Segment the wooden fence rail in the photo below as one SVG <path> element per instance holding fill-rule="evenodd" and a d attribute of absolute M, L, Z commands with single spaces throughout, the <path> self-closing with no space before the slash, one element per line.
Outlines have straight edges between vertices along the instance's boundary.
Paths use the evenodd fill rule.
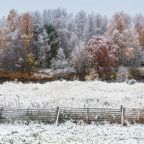
<path fill-rule="evenodd" d="M 62 107 L 57 107 L 45 109 L 15 109 L 1 108 L 0 111 L 0 121 L 1 123 L 15 121 L 27 121 L 25 122 L 35 121 L 47 123 L 56 123 L 57 125 L 66 121 L 70 120 L 77 123 L 78 122 L 81 120 L 82 120 L 87 123 L 91 123 L 92 122 L 97 123 L 101 123 L 105 121 L 112 123 L 116 123 L 124 125 L 126 122 L 126 121 L 130 123 L 143 123 L 144 125 L 144 109 L 134 108 L 123 108 L 123 106 L 122 105 L 119 109 L 101 108 L 82 108 Z"/>

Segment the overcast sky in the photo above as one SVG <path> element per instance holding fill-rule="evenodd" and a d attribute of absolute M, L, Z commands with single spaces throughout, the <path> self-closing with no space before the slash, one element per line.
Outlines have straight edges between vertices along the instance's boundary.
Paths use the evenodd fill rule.
<path fill-rule="evenodd" d="M 10 9 L 15 9 L 19 12 L 29 11 L 33 11 L 37 10 L 41 11 L 45 9 L 52 9 L 60 7 L 60 8 L 64 8 L 69 12 L 77 12 L 81 10 L 84 10 L 88 12 L 92 12 L 103 14 L 108 16 L 112 16 L 114 13 L 122 10 L 127 13 L 133 15 L 141 13 L 144 14 L 144 0 L 3 0 L 0 5 L 0 16 L 7 15 Z"/>

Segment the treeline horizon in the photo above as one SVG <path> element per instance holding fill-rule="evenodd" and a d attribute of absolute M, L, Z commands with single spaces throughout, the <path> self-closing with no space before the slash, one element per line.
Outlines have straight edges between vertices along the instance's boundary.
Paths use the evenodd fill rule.
<path fill-rule="evenodd" d="M 87 63 L 88 59 L 86 52 L 85 48 L 86 49 L 89 42 L 93 37 L 110 38 L 114 44 L 118 47 L 117 58 L 117 66 L 138 67 L 144 64 L 144 59 L 143 53 L 144 47 L 144 16 L 140 14 L 133 17 L 123 12 L 118 12 L 114 14 L 111 18 L 99 14 L 91 13 L 86 13 L 84 10 L 74 14 L 72 13 L 68 13 L 65 9 L 58 8 L 53 10 L 45 10 L 42 12 L 37 11 L 33 12 L 17 13 L 17 11 L 13 9 L 10 11 L 8 15 L 0 19 L 0 69 L 7 71 L 19 71 L 23 72 L 30 71 L 34 71 L 37 69 L 46 69 L 50 68 L 54 69 L 75 68 L 80 74 L 87 67 L 91 68 L 90 63 Z M 104 42 L 105 45 L 105 40 L 101 40 L 103 41 L 97 43 Z"/>

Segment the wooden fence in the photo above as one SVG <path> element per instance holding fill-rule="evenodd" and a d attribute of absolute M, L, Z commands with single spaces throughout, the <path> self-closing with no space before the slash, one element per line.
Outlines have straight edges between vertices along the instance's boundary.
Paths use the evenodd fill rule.
<path fill-rule="evenodd" d="M 105 121 L 112 123 L 116 123 L 124 125 L 124 124 L 127 120 L 130 123 L 144 123 L 144 111 L 143 109 L 135 108 L 123 108 L 122 105 L 119 109 L 99 108 L 82 108 L 62 107 L 56 107 L 45 109 L 15 109 L 1 108 L 0 111 L 0 121 L 1 123 L 15 121 L 27 121 L 25 122 L 35 121 L 47 123 L 55 123 L 57 124 L 65 122 L 69 120 L 70 120 L 77 123 L 78 122 L 82 120 L 83 121 L 87 123 L 92 123 L 90 122 L 98 123 L 102 123 Z"/>

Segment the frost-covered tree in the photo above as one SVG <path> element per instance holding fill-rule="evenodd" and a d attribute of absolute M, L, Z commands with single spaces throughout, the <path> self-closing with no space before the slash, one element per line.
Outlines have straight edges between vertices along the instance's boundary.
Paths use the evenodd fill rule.
<path fill-rule="evenodd" d="M 51 13 L 51 19 L 48 21 L 58 30 L 67 28 L 66 27 L 67 22 L 66 24 L 66 22 L 68 18 L 67 13 L 64 9 L 57 8 L 59 9 L 54 9 Z"/>
<path fill-rule="evenodd" d="M 57 32 L 55 28 L 50 24 L 45 24 L 44 27 L 46 31 L 48 38 L 45 42 L 48 43 L 50 49 L 47 49 L 46 52 L 47 65 L 49 68 L 51 64 L 51 60 L 56 57 L 59 47 L 59 37 Z"/>
<path fill-rule="evenodd" d="M 39 46 L 38 49 L 39 53 L 38 54 L 38 64 L 40 68 L 46 68 L 47 66 L 47 51 L 51 50 L 50 49 L 50 45 L 49 47 L 48 40 L 49 40 L 48 35 L 45 29 L 42 29 L 40 33 L 38 34 L 37 39 L 37 46 Z"/>
<path fill-rule="evenodd" d="M 101 79 L 113 79 L 114 73 L 112 72 L 115 72 L 117 67 L 117 50 L 118 50 L 116 45 L 115 45 L 111 39 L 111 38 L 103 36 L 94 36 L 96 37 L 92 37 L 87 44 L 86 52 L 89 58 L 90 64 L 91 64 L 91 68 L 95 68 L 96 71 Z"/>
<path fill-rule="evenodd" d="M 138 64 L 138 60 L 138 58 L 140 62 L 140 54 L 141 48 L 138 40 L 138 36 L 132 28 L 131 24 L 131 20 L 130 16 L 122 12 L 115 14 L 112 19 L 108 27 L 108 31 L 107 32 L 109 36 L 113 39 L 114 43 L 118 45 L 118 47 L 119 65 L 126 66 L 130 66 L 130 63 L 133 61 L 131 60 L 136 60 L 137 62 L 134 62 Z M 133 50 L 133 57 L 130 53 L 129 55 L 130 48 L 132 52 Z"/>
<path fill-rule="evenodd" d="M 78 37 L 81 41 L 84 40 L 84 32 L 86 24 L 87 19 L 87 15 L 84 11 L 80 11 L 80 12 L 76 14 L 75 19 L 76 30 L 75 28 L 76 31 L 75 32 L 78 36 Z"/>
<path fill-rule="evenodd" d="M 18 27 L 18 17 L 19 17 L 17 12 L 15 10 L 11 10 L 8 15 L 6 21 L 7 25 L 6 25 L 3 27 L 1 27 L 1 41 L 2 39 L 1 47 L 3 47 L 3 51 L 4 50 L 1 58 L 2 58 L 1 60 L 2 66 L 5 70 L 12 71 L 16 69 L 16 62 L 19 57 L 21 57 L 21 52 L 20 54 L 21 50 L 20 39 L 20 35 Z"/>
<path fill-rule="evenodd" d="M 125 66 L 139 66 L 141 61 L 141 46 L 143 50 L 144 44 L 143 28 L 144 24 L 143 20 L 143 16 L 138 15 L 135 19 L 134 24 L 132 24 L 131 19 L 128 15 L 122 12 L 115 14 L 110 23 L 107 17 L 97 14 L 93 13 L 89 14 L 83 11 L 81 11 L 75 14 L 71 13 L 67 13 L 64 9 L 59 8 L 52 10 L 45 10 L 41 13 L 37 11 L 32 13 L 28 12 L 19 14 L 14 10 L 10 11 L 7 17 L 0 18 L 0 68 L 13 71 L 17 70 L 25 72 L 25 71 L 34 69 L 29 67 L 36 63 L 39 68 L 51 68 L 54 61 L 53 60 L 59 59 L 59 60 L 63 59 L 63 55 L 65 56 L 64 60 L 68 61 L 68 64 L 71 65 L 71 61 L 79 74 L 81 73 L 84 77 L 85 70 L 90 68 L 85 53 L 85 44 L 92 36 L 96 35 L 96 36 L 100 35 L 101 36 L 106 35 L 106 27 L 107 29 L 107 35 L 113 39 L 114 43 L 118 45 L 119 55 L 119 64 Z M 36 62 L 31 62 L 34 60 Z"/>
<path fill-rule="evenodd" d="M 87 56 L 87 54 L 85 52 L 85 47 L 86 49 L 85 43 L 81 42 L 79 42 L 78 46 L 77 44 L 72 53 L 72 62 L 73 66 L 76 70 L 77 74 L 78 73 L 80 81 L 81 80 L 85 80 L 85 77 L 88 72 L 89 74 L 89 70 L 90 66 Z"/>
<path fill-rule="evenodd" d="M 41 14 L 37 11 L 38 12 L 33 13 L 33 41 L 32 45 L 33 43 L 32 49 L 34 50 L 32 50 L 34 54 L 35 55 L 37 60 L 39 61 L 40 57 L 40 50 L 41 44 L 39 40 L 39 35 L 42 33 L 43 25 Z"/>
<path fill-rule="evenodd" d="M 61 47 L 58 51 L 58 53 L 55 59 L 52 60 L 52 69 L 64 69 L 64 68 L 68 67 L 68 61 L 67 61 L 64 53 L 62 48 Z"/>
<path fill-rule="evenodd" d="M 84 36 L 84 40 L 87 41 L 93 36 L 96 35 L 104 35 L 106 33 L 107 25 L 108 22 L 107 17 L 104 16 L 103 18 L 101 15 L 94 15 L 93 13 L 88 15 L 86 20 L 85 23 L 86 23 L 85 25 Z"/>
<path fill-rule="evenodd" d="M 106 16 L 102 16 L 98 14 L 99 15 L 94 16 L 94 26 L 95 26 L 94 30 L 94 34 L 98 36 L 99 35 L 104 35 L 106 32 L 107 28 L 108 20 Z"/>
<path fill-rule="evenodd" d="M 85 22 L 86 24 L 85 23 L 84 33 L 84 37 L 85 41 L 89 40 L 91 37 L 95 35 L 95 26 L 94 19 L 94 15 L 90 14 L 92 15 L 88 15 L 87 17 L 87 21 Z"/>
<path fill-rule="evenodd" d="M 138 38 L 141 46 L 144 51 L 144 17 L 141 15 L 137 15 L 135 18 L 135 29 L 138 34 Z"/>
<path fill-rule="evenodd" d="M 59 47 L 63 48 L 64 53 L 67 59 L 68 58 L 69 58 L 71 54 L 71 50 L 72 51 L 70 48 L 72 47 L 69 47 L 69 40 L 71 36 L 71 35 L 73 32 L 68 29 L 68 27 L 70 23 L 72 17 L 71 13 L 70 15 L 66 14 L 68 13 L 63 9 L 57 8 L 59 9 L 52 10 L 50 15 L 51 15 L 49 19 L 49 22 L 53 25 L 57 32 L 59 37 Z"/>
<path fill-rule="evenodd" d="M 74 51 L 76 47 L 80 45 L 79 43 L 81 43 L 79 40 L 77 35 L 76 35 L 73 31 L 70 35 L 68 43 L 68 48 L 67 49 L 69 54 L 69 58 L 71 58 L 71 55 L 73 51 Z"/>
<path fill-rule="evenodd" d="M 23 51 L 24 51 L 22 57 L 24 61 L 24 71 L 29 72 L 32 68 L 33 64 L 32 66 L 29 62 L 30 56 L 33 59 L 35 59 L 35 57 L 33 53 L 33 43 L 32 45 L 34 36 L 33 33 L 33 28 L 34 30 L 33 24 L 34 20 L 32 14 L 28 12 L 26 13 L 22 13 L 19 17 L 18 22 L 18 26 L 20 33 L 20 38 Z M 36 63 L 35 61 L 34 63 Z M 31 68 L 30 67 L 31 65 Z"/>

